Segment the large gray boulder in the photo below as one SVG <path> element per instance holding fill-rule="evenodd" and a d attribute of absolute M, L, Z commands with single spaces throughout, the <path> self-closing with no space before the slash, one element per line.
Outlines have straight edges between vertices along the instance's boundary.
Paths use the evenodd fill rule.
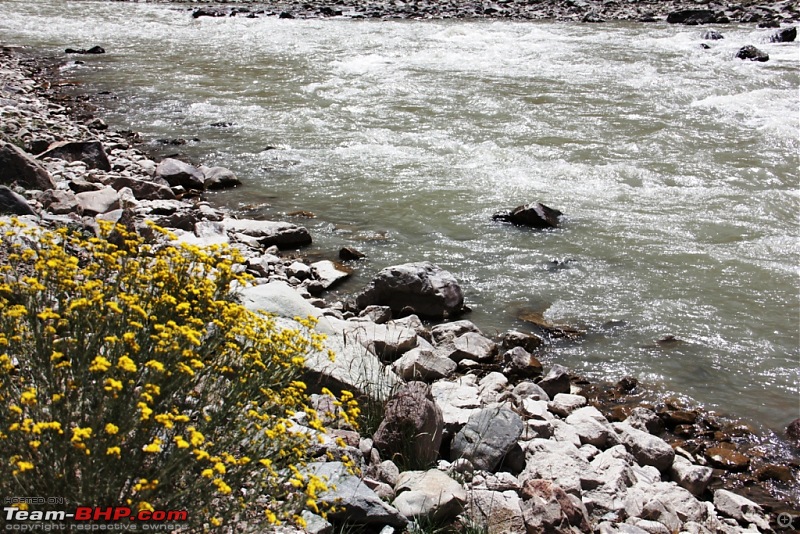
<path fill-rule="evenodd" d="M 73 192 L 69 190 L 49 189 L 38 196 L 39 201 L 50 213 L 57 214 L 79 213 L 81 209 L 79 204 Z"/>
<path fill-rule="evenodd" d="M 266 247 L 275 245 L 281 248 L 293 248 L 305 246 L 311 244 L 312 239 L 307 229 L 287 222 L 265 221 L 226 218 L 222 222 L 227 231 L 248 236 L 256 239 L 261 246 Z"/>
<path fill-rule="evenodd" d="M 761 506 L 754 502 L 742 496 L 736 494 L 729 491 L 720 489 L 715 491 L 713 501 L 717 511 L 742 523 L 749 524 L 754 524 L 764 531 L 769 531 L 769 523 L 764 516 Z"/>
<path fill-rule="evenodd" d="M 436 469 L 425 471 L 407 471 L 400 474 L 395 489 L 397 496 L 392 504 L 404 517 L 412 519 L 430 520 L 434 522 L 444 522 L 452 519 L 463 511 L 464 505 L 467 501 L 467 494 L 462 486 L 446 474 Z"/>
<path fill-rule="evenodd" d="M 431 318 L 453 317 L 463 311 L 464 300 L 462 291 L 455 277 L 447 271 L 429 262 L 418 262 L 389 267 L 380 271 L 365 290 L 356 299 L 356 304 L 361 309 L 373 304 L 390 306 L 393 312 L 398 313 L 409 306 L 418 315 Z"/>
<path fill-rule="evenodd" d="M 474 375 L 468 375 L 451 382 L 442 380 L 434 383 L 431 387 L 431 391 L 436 403 L 441 409 L 447 431 L 454 433 L 468 422 L 469 417 L 478 411 L 481 405 L 479 392 Z"/>
<path fill-rule="evenodd" d="M 680 456 L 676 456 L 669 470 L 671 479 L 694 495 L 699 497 L 707 488 L 713 473 L 712 469 L 708 467 L 693 464 L 688 460 Z"/>
<path fill-rule="evenodd" d="M 28 189 L 34 189 L 45 190 L 54 188 L 55 184 L 49 174 L 43 166 L 19 148 L 12 144 L 0 140 L 0 184 L 10 185 L 15 183 Z"/>
<path fill-rule="evenodd" d="M 409 382 L 401 387 L 388 401 L 385 408 L 385 416 L 373 437 L 374 444 L 384 457 L 394 459 L 399 456 L 404 464 L 414 464 L 420 466 L 427 466 L 435 461 L 442 443 L 444 424 L 442 413 L 434 401 L 429 386 L 423 382 Z"/>
<path fill-rule="evenodd" d="M 176 159 L 170 158 L 166 158 L 157 165 L 155 172 L 155 176 L 165 180 L 172 187 L 182 187 L 186 189 L 203 190 L 205 186 L 205 178 L 202 172 L 194 166 Z"/>
<path fill-rule="evenodd" d="M 789 42 L 793 42 L 797 37 L 797 27 L 793 27 L 785 28 L 779 30 L 770 36 L 769 40 L 774 43 Z"/>
<path fill-rule="evenodd" d="M 566 394 L 570 393 L 570 381 L 568 369 L 556 363 L 538 384 L 547 394 L 551 399 L 561 393 Z"/>
<path fill-rule="evenodd" d="M 524 427 L 522 420 L 517 414 L 507 408 L 497 407 L 490 407 L 481 410 L 471 416 L 464 427 L 456 435 L 451 446 L 451 460 L 456 460 L 462 458 L 469 460 L 476 468 L 493 472 L 499 467 L 503 459 L 520 438 Z"/>
<path fill-rule="evenodd" d="M 456 371 L 457 364 L 448 358 L 436 355 L 433 351 L 419 348 L 415 348 L 407 352 L 392 364 L 394 371 L 401 377 L 406 380 L 418 380 L 429 382 L 449 377 Z"/>
<path fill-rule="evenodd" d="M 35 215 L 35 213 L 27 202 L 25 198 L 9 189 L 7 186 L 2 185 L 0 188 L 0 215 Z"/>
<path fill-rule="evenodd" d="M 664 472 L 672 465 L 675 455 L 674 451 L 670 445 L 665 441 L 646 432 L 637 429 L 625 423 L 614 423 L 612 425 L 616 430 L 622 443 L 635 458 L 639 464 L 656 467 L 659 471 Z"/>
<path fill-rule="evenodd" d="M 497 344 L 480 334 L 472 332 L 467 332 L 453 341 L 454 350 L 449 357 L 457 363 L 464 359 L 479 362 L 491 361 L 497 353 Z"/>
<path fill-rule="evenodd" d="M 37 156 L 40 159 L 48 157 L 64 160 L 70 162 L 80 161 L 86 164 L 87 168 L 107 171 L 111 171 L 111 165 L 101 142 L 97 141 L 82 141 L 80 142 L 70 141 L 52 143 L 46 151 Z"/>
<path fill-rule="evenodd" d="M 349 473 L 347 467 L 341 462 L 308 463 L 304 471 L 327 480 L 327 485 L 332 488 L 319 496 L 319 501 L 334 506 L 336 511 L 328 514 L 328 518 L 336 518 L 345 519 L 352 524 L 365 525 L 388 525 L 402 529 L 408 524 L 407 519 L 394 508 L 385 502 L 359 478 Z"/>
<path fill-rule="evenodd" d="M 222 167 L 206 167 L 202 166 L 198 169 L 204 174 L 204 186 L 206 190 L 217 190 L 231 188 L 241 185 L 241 182 L 232 170 Z"/>

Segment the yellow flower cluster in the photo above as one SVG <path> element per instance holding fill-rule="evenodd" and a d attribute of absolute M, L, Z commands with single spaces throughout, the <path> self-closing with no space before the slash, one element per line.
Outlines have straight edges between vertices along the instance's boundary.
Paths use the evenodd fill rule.
<path fill-rule="evenodd" d="M 313 319 L 302 319 L 300 330 L 279 329 L 271 318 L 250 312 L 238 303 L 231 289 L 249 283 L 233 266 L 243 261 L 235 250 L 219 247 L 208 250 L 171 243 L 156 226 L 149 229 L 156 237 L 149 242 L 120 226 L 102 223 L 100 237 L 91 237 L 61 229 L 51 231 L 0 221 L 0 257 L 5 258 L 0 270 L 0 493 L 62 497 L 74 502 L 126 502 L 137 509 L 182 508 L 207 512 L 190 516 L 193 529 L 222 525 L 243 513 L 261 517 L 269 524 L 302 523 L 299 513 L 305 509 L 325 514 L 318 497 L 329 488 L 320 478 L 302 474 L 312 443 L 327 430 L 309 403 L 306 384 L 300 380 L 307 352 L 322 349 L 323 337 L 313 332 Z M 341 423 L 355 427 L 359 407 L 349 392 L 334 397 Z M 300 431 L 292 416 L 302 414 L 311 431 Z"/>

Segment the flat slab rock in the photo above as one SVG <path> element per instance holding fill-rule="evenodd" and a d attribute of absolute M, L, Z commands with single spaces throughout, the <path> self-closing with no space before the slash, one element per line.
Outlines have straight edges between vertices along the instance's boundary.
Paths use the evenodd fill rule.
<path fill-rule="evenodd" d="M 260 245 L 266 247 L 275 245 L 281 248 L 291 248 L 305 246 L 311 243 L 311 235 L 305 227 L 298 226 L 291 223 L 283 222 L 225 218 L 222 222 L 227 231 L 242 234 L 257 239 Z"/>

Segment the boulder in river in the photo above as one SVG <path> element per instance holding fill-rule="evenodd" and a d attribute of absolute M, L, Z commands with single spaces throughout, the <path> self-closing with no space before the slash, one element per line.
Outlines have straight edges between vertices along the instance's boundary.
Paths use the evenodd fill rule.
<path fill-rule="evenodd" d="M 356 297 L 356 303 L 360 310 L 374 304 L 389 306 L 396 314 L 408 307 L 412 308 L 417 315 L 433 318 L 451 317 L 462 312 L 464 307 L 463 293 L 455 277 L 447 271 L 429 262 L 417 262 L 388 267 L 380 271 L 365 290 Z"/>
<path fill-rule="evenodd" d="M 796 447 L 800 448 L 800 418 L 793 420 L 787 427 L 786 430 L 786 435 L 789 439 Z"/>
<path fill-rule="evenodd" d="M 709 31 L 705 31 L 702 35 L 702 39 L 709 40 L 719 40 L 724 39 L 724 36 L 719 32 L 715 30 L 707 30 Z"/>
<path fill-rule="evenodd" d="M 537 202 L 516 207 L 512 210 L 503 212 L 499 212 L 493 215 L 493 220 L 505 221 L 517 225 L 527 226 L 535 228 L 554 228 L 559 226 L 559 217 L 564 214 L 560 211 Z"/>
<path fill-rule="evenodd" d="M 189 189 L 203 190 L 205 186 L 205 177 L 201 171 L 194 166 L 173 158 L 166 158 L 157 165 L 155 172 L 156 177 L 164 179 L 172 187 L 176 187 L 181 186 L 188 190 Z"/>
<path fill-rule="evenodd" d="M 795 41 L 797 34 L 797 27 L 788 27 L 780 30 L 771 35 L 769 40 L 774 43 L 791 42 Z"/>
<path fill-rule="evenodd" d="M 765 62 L 769 60 L 769 55 L 766 53 L 751 45 L 748 45 L 741 48 L 737 53 L 735 57 L 739 59 L 746 60 L 754 61 Z"/>
<path fill-rule="evenodd" d="M 101 47 L 96 45 L 88 49 L 77 49 L 69 48 L 65 49 L 65 53 L 70 54 L 105 54 L 105 49 Z"/>

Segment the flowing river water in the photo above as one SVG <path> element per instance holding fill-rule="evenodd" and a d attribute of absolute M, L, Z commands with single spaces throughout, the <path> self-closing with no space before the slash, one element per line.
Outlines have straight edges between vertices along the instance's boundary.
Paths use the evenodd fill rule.
<path fill-rule="evenodd" d="M 112 128 L 137 130 L 146 138 L 198 138 L 179 149 L 205 163 L 231 167 L 246 184 L 241 189 L 212 196 L 213 201 L 258 216 L 281 218 L 298 209 L 313 212 L 317 218 L 300 220 L 316 239 L 312 250 L 331 255 L 343 245 L 352 245 L 369 255 L 355 278 L 338 291 L 343 295 L 357 291 L 378 269 L 400 262 L 430 260 L 451 271 L 462 282 L 473 320 L 487 333 L 526 326 L 516 318 L 520 310 L 540 311 L 550 321 L 581 326 L 588 334 L 578 342 L 561 344 L 543 356 L 589 377 L 613 380 L 632 374 L 656 391 L 678 395 L 775 432 L 800 415 L 800 339 L 798 207 L 800 49 L 798 43 L 769 44 L 766 30 L 736 25 L 719 27 L 726 38 L 702 49 L 701 29 L 660 24 L 586 24 L 451 21 L 397 22 L 223 18 L 192 19 L 187 11 L 164 5 L 46 0 L 0 2 L 0 40 L 60 55 L 66 47 L 104 46 L 105 56 L 81 56 L 68 75 L 91 93 L 111 92 L 99 101 Z M 536 200 L 565 212 L 561 229 L 536 232 L 491 221 L 493 212 Z M 771 55 L 768 63 L 742 62 L 733 56 L 744 44 L 754 44 Z M 672 334 L 680 343 L 653 343 Z"/>

